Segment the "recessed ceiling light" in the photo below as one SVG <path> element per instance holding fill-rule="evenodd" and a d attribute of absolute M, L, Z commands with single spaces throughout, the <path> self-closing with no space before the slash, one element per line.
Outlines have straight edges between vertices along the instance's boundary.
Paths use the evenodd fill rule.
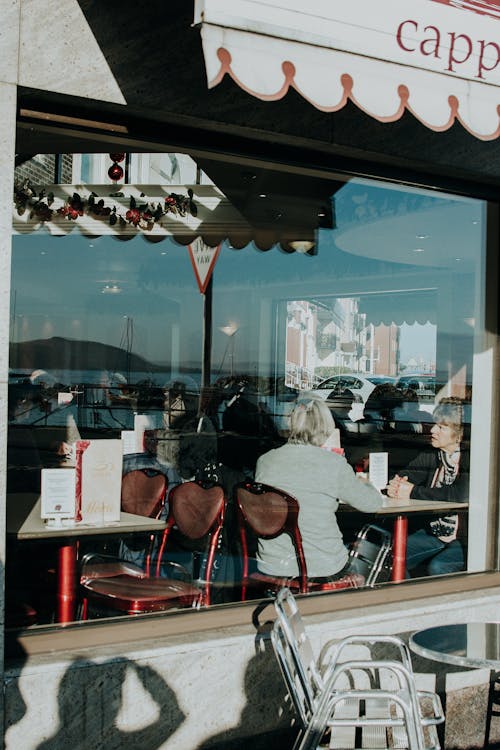
<path fill-rule="evenodd" d="M 106 294 L 117 294 L 121 293 L 122 289 L 116 284 L 106 284 L 101 291 L 101 293 Z"/>
<path fill-rule="evenodd" d="M 417 234 L 416 237 L 417 239 L 422 240 L 429 239 L 430 235 L 426 234 Z"/>
<path fill-rule="evenodd" d="M 263 198 L 262 199 L 267 197 L 267 194 L 263 193 L 261 193 L 260 195 L 259 193 L 259 198 Z"/>
<path fill-rule="evenodd" d="M 424 252 L 424 248 L 416 247 L 418 248 L 413 248 L 413 252 L 418 252 L 416 253 Z"/>

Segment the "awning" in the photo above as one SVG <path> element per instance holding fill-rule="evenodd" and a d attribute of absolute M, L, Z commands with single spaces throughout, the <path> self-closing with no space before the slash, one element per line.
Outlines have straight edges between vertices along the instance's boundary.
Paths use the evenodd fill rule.
<path fill-rule="evenodd" d="M 479 139 L 490 140 L 500 136 L 500 0 L 323 0 L 213 0 L 195 0 L 195 23 L 200 24 L 209 87 L 215 87 L 227 74 L 247 92 L 263 100 L 278 100 L 293 88 L 318 109 L 328 112 L 339 110 L 350 100 L 369 115 L 383 122 L 398 120 L 406 109 L 428 127 L 436 131 L 447 130 L 456 120 Z"/>
<path fill-rule="evenodd" d="M 157 242 L 167 237 L 171 237 L 181 244 L 187 245 L 199 236 L 209 245 L 214 246 L 227 239 L 236 247 L 243 247 L 253 239 L 253 229 L 215 185 L 178 185 L 147 186 L 127 185 L 118 188 L 115 184 L 99 185 L 55 185 L 45 186 L 40 191 L 34 192 L 30 185 L 18 186 L 14 199 L 13 230 L 15 234 L 30 233 L 43 227 L 50 235 L 61 236 L 78 230 L 85 236 L 93 237 L 111 234 L 119 239 L 128 240 L 139 235 L 152 242 Z"/>
<path fill-rule="evenodd" d="M 121 240 L 129 240 L 139 235 L 151 242 L 158 242 L 168 237 L 185 246 L 198 237 L 213 248 L 225 240 L 235 249 L 240 249 L 252 243 L 261 250 L 268 250 L 279 244 L 286 252 L 303 251 L 303 244 L 314 246 L 314 234 L 318 226 L 332 227 L 330 192 L 335 186 L 329 181 L 301 178 L 300 183 L 290 174 L 278 175 L 256 169 L 249 172 L 236 165 L 220 166 L 216 171 L 213 162 L 203 162 L 204 167 L 210 170 L 227 185 L 229 196 L 214 184 L 192 185 L 49 185 L 33 187 L 29 182 L 16 186 L 14 193 L 13 230 L 15 234 L 31 233 L 42 228 L 51 235 L 61 236 L 80 231 L 86 237 L 112 235 Z M 299 188 L 308 195 L 296 192 Z"/>

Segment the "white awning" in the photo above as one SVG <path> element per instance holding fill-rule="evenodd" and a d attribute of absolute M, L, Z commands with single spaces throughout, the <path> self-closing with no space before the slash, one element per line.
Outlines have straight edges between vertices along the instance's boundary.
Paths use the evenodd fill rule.
<path fill-rule="evenodd" d="M 350 100 L 369 115 L 383 122 L 398 120 L 407 109 L 426 126 L 436 131 L 446 130 L 456 121 L 479 139 L 490 140 L 500 136 L 500 0 L 335 0 L 238 0 L 195 0 L 195 22 L 200 25 L 209 88 L 214 87 L 227 75 L 247 92 L 263 100 L 278 100 L 293 88 L 318 109 L 328 112 L 339 110 Z"/>
<path fill-rule="evenodd" d="M 30 186 L 19 186 L 14 199 L 13 234 L 26 234 L 43 228 L 50 234 L 56 236 L 67 235 L 74 231 L 79 231 L 85 236 L 91 237 L 111 235 L 123 240 L 129 240 L 139 235 L 152 242 L 157 242 L 167 237 L 171 237 L 181 244 L 187 245 L 200 236 L 207 244 L 214 246 L 228 238 L 235 247 L 243 247 L 253 239 L 253 229 L 215 185 L 179 185 L 145 186 L 129 185 L 118 187 L 113 184 L 102 185 L 46 185 L 41 192 L 34 192 L 30 196 Z"/>

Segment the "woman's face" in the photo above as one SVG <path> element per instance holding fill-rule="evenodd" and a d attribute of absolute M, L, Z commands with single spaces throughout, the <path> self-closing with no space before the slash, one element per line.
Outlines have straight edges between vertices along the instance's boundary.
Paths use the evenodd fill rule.
<path fill-rule="evenodd" d="M 434 448 L 442 450 L 448 453 L 452 453 L 459 446 L 459 439 L 456 431 L 453 427 L 440 422 L 436 422 L 431 429 L 431 443 Z"/>

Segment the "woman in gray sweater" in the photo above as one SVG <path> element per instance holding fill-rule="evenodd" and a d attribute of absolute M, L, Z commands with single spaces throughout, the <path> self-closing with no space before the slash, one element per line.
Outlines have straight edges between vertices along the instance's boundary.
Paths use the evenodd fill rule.
<path fill-rule="evenodd" d="M 326 447 L 336 431 L 332 415 L 326 404 L 317 398 L 298 402 L 290 417 L 291 430 L 287 444 L 262 455 L 257 462 L 255 481 L 282 489 L 297 499 L 300 505 L 299 524 L 309 579 L 318 579 L 322 582 L 342 578 L 348 571 L 348 555 L 336 518 L 336 513 L 340 500 L 364 512 L 375 512 L 382 504 L 382 495 L 370 484 L 358 478 L 344 457 Z M 299 573 L 292 544 L 288 536 L 284 534 L 274 539 L 260 540 L 257 557 L 259 571 L 267 575 L 296 577 Z"/>

